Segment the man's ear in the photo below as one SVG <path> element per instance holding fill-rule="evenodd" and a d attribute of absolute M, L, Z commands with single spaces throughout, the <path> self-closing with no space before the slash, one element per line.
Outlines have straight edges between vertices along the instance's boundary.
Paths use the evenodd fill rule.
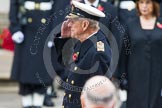
<path fill-rule="evenodd" d="M 86 31 L 89 25 L 89 21 L 88 20 L 84 20 L 82 23 L 83 32 L 84 31 Z"/>
<path fill-rule="evenodd" d="M 85 100 L 83 95 L 82 94 L 80 98 L 81 100 L 81 104 L 82 108 L 85 108 Z"/>

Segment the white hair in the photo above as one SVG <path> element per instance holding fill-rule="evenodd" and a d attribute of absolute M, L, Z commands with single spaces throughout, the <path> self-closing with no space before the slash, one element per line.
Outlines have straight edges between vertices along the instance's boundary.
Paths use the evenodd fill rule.
<path fill-rule="evenodd" d="M 100 27 L 99 26 L 99 22 L 95 20 L 87 18 L 78 18 L 81 20 L 85 20 L 89 21 L 89 27 L 95 29 L 99 29 Z"/>
<path fill-rule="evenodd" d="M 82 94 L 84 97 L 86 106 L 88 107 L 86 108 L 91 108 L 88 106 L 95 105 L 101 105 L 106 107 L 107 108 L 111 108 L 112 104 L 116 103 L 115 104 L 115 108 L 120 108 L 121 103 L 119 97 L 118 91 L 113 84 L 107 77 L 103 76 L 95 76 L 93 77 L 87 81 L 83 89 Z"/>

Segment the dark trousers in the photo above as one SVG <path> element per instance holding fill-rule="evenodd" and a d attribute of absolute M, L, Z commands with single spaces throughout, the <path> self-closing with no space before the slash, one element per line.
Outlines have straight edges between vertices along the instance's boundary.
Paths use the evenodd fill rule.
<path fill-rule="evenodd" d="M 19 83 L 19 94 L 25 96 L 26 95 L 36 93 L 34 92 L 41 94 L 45 94 L 47 90 L 48 89 L 41 84 L 27 84 Z"/>

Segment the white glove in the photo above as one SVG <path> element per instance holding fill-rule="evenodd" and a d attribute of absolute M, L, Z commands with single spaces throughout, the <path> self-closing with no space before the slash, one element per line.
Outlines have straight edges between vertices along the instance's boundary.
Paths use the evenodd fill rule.
<path fill-rule="evenodd" d="M 15 32 L 12 37 L 12 40 L 17 43 L 19 44 L 23 42 L 24 40 L 24 34 L 20 31 L 16 32 Z"/>
<path fill-rule="evenodd" d="M 50 48 L 54 46 L 54 42 L 53 41 L 49 41 L 47 44 L 48 47 Z"/>
<path fill-rule="evenodd" d="M 127 91 L 125 90 L 119 90 L 119 96 L 121 101 L 123 102 L 127 101 Z"/>

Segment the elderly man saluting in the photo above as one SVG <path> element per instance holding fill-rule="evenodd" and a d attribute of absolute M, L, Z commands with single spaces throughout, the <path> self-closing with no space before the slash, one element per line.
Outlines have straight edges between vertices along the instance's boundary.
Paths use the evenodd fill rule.
<path fill-rule="evenodd" d="M 98 75 L 103 75 L 107 72 L 109 73 L 109 77 L 111 77 L 112 73 L 108 71 L 111 59 L 111 50 L 107 39 L 104 34 L 100 31 L 99 25 L 99 21 L 98 23 L 100 17 L 105 17 L 105 14 L 95 8 L 85 4 L 76 1 L 72 1 L 72 8 L 70 14 L 69 13 L 67 17 L 66 15 L 67 20 L 63 22 L 61 30 L 61 37 L 57 38 L 54 39 L 55 46 L 57 55 L 58 55 L 58 60 L 57 64 L 54 65 L 55 70 L 57 73 L 65 82 L 61 83 L 65 89 L 63 104 L 62 108 L 81 108 L 80 96 L 81 94 L 82 88 L 85 84 L 86 80 L 93 76 Z M 67 58 L 65 56 L 70 55 L 68 54 L 72 54 L 69 56 L 68 63 L 64 64 Z M 75 45 L 71 45 L 74 41 L 71 41 L 71 39 L 75 39 Z"/>

